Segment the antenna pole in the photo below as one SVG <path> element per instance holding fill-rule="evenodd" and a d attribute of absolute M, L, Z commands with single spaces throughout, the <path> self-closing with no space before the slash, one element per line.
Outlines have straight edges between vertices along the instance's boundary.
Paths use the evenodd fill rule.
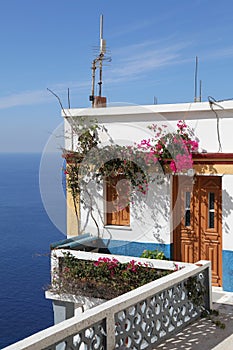
<path fill-rule="evenodd" d="M 197 81 L 198 65 L 198 58 L 196 55 L 195 70 L 195 75 L 194 90 L 194 102 L 197 102 L 198 98 L 197 100 Z"/>
<path fill-rule="evenodd" d="M 96 63 L 96 59 L 94 59 L 92 63 L 92 86 L 91 95 L 90 97 L 92 98 L 90 98 L 92 102 L 92 107 L 94 107 L 94 103 L 95 87 L 95 79 Z"/>
<path fill-rule="evenodd" d="M 100 42 L 102 38 L 103 40 L 103 15 L 101 15 L 100 18 Z"/>
<path fill-rule="evenodd" d="M 100 60 L 99 67 L 99 83 L 98 81 L 99 89 L 99 95 L 101 98 L 102 92 L 102 60 Z"/>
<path fill-rule="evenodd" d="M 202 80 L 200 80 L 200 84 L 199 89 L 200 90 L 199 95 L 199 100 L 201 103 L 202 99 Z"/>
<path fill-rule="evenodd" d="M 102 72 L 103 62 L 102 62 L 104 57 L 103 42 L 103 15 L 101 15 L 100 18 L 100 46 L 99 63 L 99 83 L 98 81 L 99 89 L 99 96 L 103 95 L 102 94 Z"/>
<path fill-rule="evenodd" d="M 68 107 L 70 110 L 70 89 L 68 87 Z"/>

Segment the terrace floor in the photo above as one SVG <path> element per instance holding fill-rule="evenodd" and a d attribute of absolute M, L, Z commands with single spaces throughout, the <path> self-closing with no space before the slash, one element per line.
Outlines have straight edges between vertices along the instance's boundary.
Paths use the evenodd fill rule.
<path fill-rule="evenodd" d="M 219 316 L 216 318 L 225 324 L 225 329 L 221 329 L 215 325 L 209 320 L 205 318 L 200 319 L 188 326 L 181 332 L 156 347 L 156 350 L 226 350 L 233 350 L 233 293 L 225 292 L 220 291 L 218 288 L 213 288 L 213 309 L 219 310 Z"/>

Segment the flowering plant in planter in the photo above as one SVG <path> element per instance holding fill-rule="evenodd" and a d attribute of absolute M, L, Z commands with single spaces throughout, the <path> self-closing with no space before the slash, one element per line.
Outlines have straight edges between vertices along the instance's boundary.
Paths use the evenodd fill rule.
<path fill-rule="evenodd" d="M 69 253 L 62 258 L 59 270 L 54 271 L 53 279 L 51 287 L 51 291 L 61 294 L 72 294 L 104 299 L 110 299 L 132 290 L 172 272 L 169 270 L 159 270 L 151 267 L 147 264 L 142 264 L 133 260 L 126 263 L 122 263 L 113 258 L 103 257 L 94 262 L 93 261 L 77 259 Z"/>

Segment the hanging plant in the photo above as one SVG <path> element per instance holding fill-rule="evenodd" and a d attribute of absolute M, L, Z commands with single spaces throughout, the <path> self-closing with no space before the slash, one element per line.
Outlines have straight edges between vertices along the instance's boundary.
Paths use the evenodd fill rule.
<path fill-rule="evenodd" d="M 184 121 L 180 120 L 177 124 L 177 130 L 174 132 L 168 132 L 166 125 L 159 126 L 156 124 L 147 127 L 154 132 L 154 137 L 150 138 L 152 139 L 143 140 L 137 145 L 138 149 L 142 150 L 145 154 L 145 158 L 148 164 L 154 165 L 158 162 L 163 166 L 167 164 L 169 165 L 171 171 L 175 173 L 182 172 L 192 168 L 193 161 L 192 160 L 192 153 L 196 153 L 198 150 L 198 140 L 195 136 L 193 131 Z"/>

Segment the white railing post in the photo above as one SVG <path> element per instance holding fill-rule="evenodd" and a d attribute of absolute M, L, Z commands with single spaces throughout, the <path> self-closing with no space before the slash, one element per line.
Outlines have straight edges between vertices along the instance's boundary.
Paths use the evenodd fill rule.
<path fill-rule="evenodd" d="M 212 274 L 211 265 L 211 261 L 201 260 L 196 263 L 196 265 L 205 266 L 206 270 L 207 268 L 205 282 L 205 286 L 207 290 L 207 293 L 205 303 L 205 308 L 211 310 L 212 308 Z"/>
<path fill-rule="evenodd" d="M 107 334 L 106 341 L 106 346 L 107 350 L 114 350 L 115 348 L 115 317 L 114 313 L 110 312 L 108 312 L 106 316 L 106 336 Z"/>

